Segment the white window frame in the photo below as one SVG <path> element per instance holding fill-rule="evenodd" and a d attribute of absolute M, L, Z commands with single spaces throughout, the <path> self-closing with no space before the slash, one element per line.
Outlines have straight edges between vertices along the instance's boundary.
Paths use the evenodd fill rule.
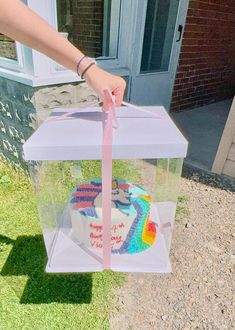
<path fill-rule="evenodd" d="M 20 43 L 14 41 L 16 50 L 16 59 L 12 59 L 10 58 L 0 56 L 0 65 L 5 68 L 8 68 L 15 71 L 21 71 L 21 70 L 23 67 L 23 63 L 22 48 Z"/>
<path fill-rule="evenodd" d="M 64 83 L 81 81 L 81 78 L 75 73 L 62 67 L 57 63 L 46 56 L 21 44 L 16 41 L 17 55 L 17 60 L 11 60 L 0 57 L 0 76 L 20 82 L 32 86 L 40 86 Z M 119 34 L 117 50 L 118 58 L 98 58 L 97 63 L 106 70 L 118 75 L 129 76 L 127 47 L 122 47 L 128 42 L 128 33 L 126 33 L 126 24 L 122 24 L 122 21 L 128 22 L 126 15 L 130 16 L 130 12 L 125 10 L 130 10 L 135 0 L 125 1 L 121 0 Z M 24 0 L 30 8 L 46 20 L 50 24 L 57 29 L 57 13 L 56 0 Z M 122 26 L 125 25 L 125 30 Z"/>

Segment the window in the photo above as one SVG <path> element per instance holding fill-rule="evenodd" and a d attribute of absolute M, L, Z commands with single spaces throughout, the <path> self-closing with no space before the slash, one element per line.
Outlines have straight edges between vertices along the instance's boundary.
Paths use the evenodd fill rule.
<path fill-rule="evenodd" d="M 0 69 L 3 68 L 3 74 L 0 74 L 4 77 L 8 78 L 8 75 L 5 70 L 6 69 L 13 72 L 9 75 L 9 79 L 13 73 L 14 76 L 15 73 L 22 72 L 23 70 L 24 55 L 27 54 L 27 50 L 25 46 L 24 48 L 19 42 L 16 42 L 7 36 L 1 33 L 0 34 Z M 22 0 L 20 1 L 26 2 L 26 0 Z M 28 68 L 28 64 L 24 66 Z"/>
<path fill-rule="evenodd" d="M 120 12 L 120 0 L 57 0 L 57 13 L 58 31 L 64 32 L 66 37 L 77 47 L 89 56 L 93 58 L 116 58 L 117 56 Z"/>
<path fill-rule="evenodd" d="M 16 47 L 15 41 L 8 37 L 3 34 L 0 33 L 0 57 L 3 57 L 14 60 L 17 60 L 17 56 Z"/>
<path fill-rule="evenodd" d="M 141 65 L 141 73 L 146 73 L 166 71 L 168 70 L 171 52 L 177 14 L 179 4 L 179 0 L 148 0 L 146 19 L 145 28 L 143 49 Z"/>
<path fill-rule="evenodd" d="M 22 70 L 22 64 L 23 60 L 22 55 L 22 46 L 17 42 L 8 37 L 3 34 L 0 34 L 0 68 L 5 68 L 18 72 Z"/>

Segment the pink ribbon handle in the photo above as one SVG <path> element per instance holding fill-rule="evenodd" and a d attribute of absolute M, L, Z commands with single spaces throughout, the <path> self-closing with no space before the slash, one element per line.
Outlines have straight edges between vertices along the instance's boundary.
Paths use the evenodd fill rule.
<path fill-rule="evenodd" d="M 117 125 L 114 105 L 115 101 L 110 91 L 106 90 L 105 89 L 104 93 L 109 105 L 109 110 L 107 115 L 107 119 L 104 125 L 103 137 L 102 150 L 102 204 L 103 226 L 103 269 L 110 269 L 111 265 L 111 249 L 112 251 L 111 242 L 111 219 L 112 197 L 112 153 L 113 131 L 113 119 Z"/>

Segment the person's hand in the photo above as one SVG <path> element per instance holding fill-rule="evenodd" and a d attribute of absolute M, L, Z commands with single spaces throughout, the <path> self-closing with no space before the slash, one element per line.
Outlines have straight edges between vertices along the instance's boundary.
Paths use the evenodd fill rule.
<path fill-rule="evenodd" d="M 103 102 L 103 110 L 107 112 L 110 106 L 108 102 L 107 101 L 107 97 L 105 97 L 104 92 L 105 90 L 109 90 L 115 97 L 115 105 L 117 106 L 121 106 L 123 100 L 123 96 L 125 91 L 126 83 L 124 79 L 118 76 L 113 75 L 103 70 L 96 65 L 94 65 L 85 73 L 84 77 L 89 86 L 97 93 L 99 97 Z"/>

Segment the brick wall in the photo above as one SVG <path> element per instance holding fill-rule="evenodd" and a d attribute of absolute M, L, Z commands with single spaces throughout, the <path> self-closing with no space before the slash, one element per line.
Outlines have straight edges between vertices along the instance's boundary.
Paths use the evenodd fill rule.
<path fill-rule="evenodd" d="M 189 7 L 182 44 L 179 62 L 172 99 L 171 110 L 175 111 L 192 108 L 224 99 L 233 96 L 235 89 L 235 0 L 190 0 Z"/>
<path fill-rule="evenodd" d="M 72 38 L 72 42 L 89 56 L 93 57 L 97 57 L 102 55 L 103 24 L 103 0 L 72 0 L 72 29 L 71 34 Z"/>

